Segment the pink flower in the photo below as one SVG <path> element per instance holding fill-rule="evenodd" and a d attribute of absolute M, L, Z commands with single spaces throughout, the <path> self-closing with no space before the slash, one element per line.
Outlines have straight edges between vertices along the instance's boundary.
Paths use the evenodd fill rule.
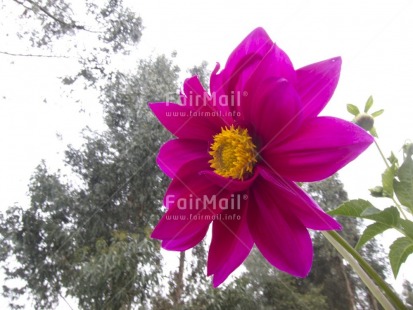
<path fill-rule="evenodd" d="M 224 68 L 220 73 L 218 64 L 210 78 L 210 95 L 203 88 L 196 76 L 185 80 L 181 97 L 182 105 L 167 102 L 150 104 L 150 108 L 159 120 L 176 138 L 165 143 L 160 150 L 157 160 L 158 165 L 172 180 L 164 198 L 164 204 L 168 210 L 152 233 L 152 237 L 162 240 L 162 247 L 169 250 L 184 251 L 196 245 L 204 238 L 212 221 L 212 239 L 209 250 L 207 272 L 212 275 L 214 287 L 220 285 L 247 257 L 254 243 L 270 263 L 281 270 L 300 277 L 306 276 L 311 268 L 313 252 L 311 239 L 307 229 L 328 230 L 340 229 L 340 225 L 320 208 L 295 182 L 310 182 L 327 178 L 354 159 L 372 143 L 372 137 L 356 125 L 338 118 L 318 116 L 333 94 L 340 76 L 341 58 L 333 58 L 295 70 L 288 56 L 273 42 L 262 28 L 258 28 L 245 38 L 230 56 Z"/>

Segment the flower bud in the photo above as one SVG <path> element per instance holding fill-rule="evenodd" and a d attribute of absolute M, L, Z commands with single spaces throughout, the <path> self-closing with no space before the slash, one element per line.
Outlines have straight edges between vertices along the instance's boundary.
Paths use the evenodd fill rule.
<path fill-rule="evenodd" d="M 355 117 L 354 123 L 361 127 L 367 131 L 371 130 L 373 128 L 374 124 L 374 119 L 372 116 L 365 113 L 362 113 Z"/>

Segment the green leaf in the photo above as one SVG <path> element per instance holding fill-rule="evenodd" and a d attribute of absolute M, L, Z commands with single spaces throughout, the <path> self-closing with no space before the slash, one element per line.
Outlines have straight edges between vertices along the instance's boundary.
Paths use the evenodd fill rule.
<path fill-rule="evenodd" d="M 380 210 L 376 208 L 368 201 L 362 199 L 358 199 L 356 200 L 350 200 L 344 203 L 334 210 L 327 212 L 331 215 L 338 215 L 356 217 L 361 217 L 361 215 L 367 211 L 368 214 L 380 213 Z"/>
<path fill-rule="evenodd" d="M 409 220 L 401 219 L 400 220 L 399 224 L 403 234 L 407 237 L 410 237 L 413 241 L 413 222 Z"/>
<path fill-rule="evenodd" d="M 408 142 L 403 145 L 403 152 L 405 157 L 411 157 L 413 154 L 413 143 L 409 142 Z"/>
<path fill-rule="evenodd" d="M 356 246 L 356 249 L 360 248 L 368 241 L 384 231 L 391 228 L 400 228 L 400 214 L 396 207 L 391 207 L 387 208 L 382 211 L 374 207 L 370 202 L 361 199 L 349 201 L 343 204 L 333 211 L 327 212 L 331 215 L 338 215 L 356 217 L 372 220 L 376 222 L 367 227 L 360 238 Z M 408 231 L 413 228 L 407 227 Z"/>
<path fill-rule="evenodd" d="M 409 208 L 412 213 L 413 213 L 413 188 L 412 184 L 404 181 L 400 182 L 396 180 L 394 180 L 394 189 L 397 197 L 401 204 Z"/>
<path fill-rule="evenodd" d="M 413 161 L 411 157 L 406 157 L 406 158 L 403 163 L 400 167 L 397 173 L 398 176 L 401 181 L 406 181 L 410 183 L 412 183 L 413 181 Z"/>
<path fill-rule="evenodd" d="M 393 184 L 395 193 L 397 197 L 401 204 L 409 208 L 413 213 L 413 162 L 410 157 L 406 157 L 403 163 L 398 170 L 397 175 L 399 180 L 395 179 Z"/>
<path fill-rule="evenodd" d="M 358 116 L 356 115 L 360 114 L 360 112 L 357 106 L 356 106 L 352 104 L 347 104 L 347 111 L 351 114 L 355 116 Z"/>
<path fill-rule="evenodd" d="M 370 214 L 366 213 L 371 209 L 366 209 L 361 215 L 361 217 L 375 221 L 386 225 L 390 227 L 395 227 L 399 226 L 400 214 L 396 207 L 390 207 L 383 210 L 383 211 L 371 213 Z"/>
<path fill-rule="evenodd" d="M 375 186 L 374 188 L 370 189 L 369 189 L 371 196 L 378 198 L 384 197 L 383 196 L 383 187 L 381 186 Z"/>
<path fill-rule="evenodd" d="M 395 169 L 397 169 L 393 166 L 387 168 L 382 175 L 383 195 L 383 196 L 391 198 L 393 197 L 394 190 L 393 185 L 393 181 L 395 174 Z"/>
<path fill-rule="evenodd" d="M 364 244 L 377 235 L 381 233 L 390 228 L 389 226 L 382 223 L 377 222 L 367 226 L 359 240 L 355 247 L 356 250 L 360 249 Z"/>
<path fill-rule="evenodd" d="M 401 265 L 405 262 L 409 255 L 413 253 L 413 240 L 409 238 L 405 237 L 401 237 L 396 240 L 390 247 L 389 257 L 394 277 L 396 278 L 398 274 Z"/>
<path fill-rule="evenodd" d="M 396 166 L 398 164 L 398 160 L 396 156 L 395 156 L 393 152 L 391 152 L 391 155 L 387 158 L 388 160 L 391 164 Z"/>
<path fill-rule="evenodd" d="M 370 115 L 374 118 L 380 116 L 382 113 L 383 115 L 384 109 L 380 109 L 382 110 L 379 110 L 375 112 L 374 112 Z"/>
<path fill-rule="evenodd" d="M 372 106 L 373 104 L 373 98 L 371 95 L 366 102 L 365 105 L 364 112 L 367 113 Z"/>

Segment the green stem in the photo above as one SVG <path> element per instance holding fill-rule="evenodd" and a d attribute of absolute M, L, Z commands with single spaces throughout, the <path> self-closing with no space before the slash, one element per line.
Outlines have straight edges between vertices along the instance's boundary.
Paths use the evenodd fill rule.
<path fill-rule="evenodd" d="M 352 267 L 355 272 L 359 275 L 361 279 L 384 308 L 385 309 L 407 309 L 406 307 L 397 295 L 377 273 L 361 256 L 356 250 L 352 247 L 335 231 L 324 231 L 323 234 L 326 238 L 348 262 Z"/>
<path fill-rule="evenodd" d="M 396 200 L 392 197 L 392 199 L 394 203 L 404 218 L 405 220 L 409 220 L 408 219 L 402 208 Z"/>
<path fill-rule="evenodd" d="M 374 141 L 374 142 L 385 164 L 388 169 L 390 168 L 390 167 L 381 149 L 376 140 L 375 138 Z M 404 218 L 405 219 L 407 220 L 407 217 L 399 203 L 393 198 L 395 197 L 391 197 L 391 198 L 395 204 L 397 208 Z"/>
<path fill-rule="evenodd" d="M 391 168 L 390 167 L 388 163 L 387 160 L 384 155 L 375 138 L 374 141 L 374 142 L 384 162 L 387 168 Z"/>

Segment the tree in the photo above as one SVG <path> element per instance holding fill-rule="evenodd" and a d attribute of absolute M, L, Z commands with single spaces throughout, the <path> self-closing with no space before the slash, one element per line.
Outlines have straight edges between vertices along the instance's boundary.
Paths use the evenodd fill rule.
<path fill-rule="evenodd" d="M 321 292 L 327 297 L 327 302 L 330 308 L 339 309 L 380 309 L 375 299 L 349 266 L 344 264 L 343 259 L 334 248 L 320 233 L 314 235 L 313 239 L 314 249 L 314 262 L 312 270 L 307 280 L 315 284 L 324 286 Z M 342 184 L 337 175 L 333 176 L 321 182 L 310 183 L 303 185 L 324 210 L 328 211 L 336 208 L 348 199 L 347 195 Z M 385 279 L 386 273 L 386 269 L 381 246 L 377 242 L 373 240 L 364 248 L 361 253 L 371 266 Z M 360 236 L 360 221 L 347 217 L 339 217 L 338 219 L 344 229 L 339 233 L 353 246 L 355 246 Z"/>
<path fill-rule="evenodd" d="M 160 146 L 169 136 L 147 108 L 147 101 L 160 101 L 166 98 L 176 99 L 178 68 L 164 56 L 138 62 L 135 74 L 126 73 L 111 66 L 111 60 L 127 56 L 139 41 L 143 30 L 142 20 L 119 0 L 97 1 L 89 0 L 84 3 L 66 0 L 15 1 L 2 4 L 3 9 L 20 18 L 18 37 L 31 43 L 25 56 L 35 56 L 31 52 L 69 55 L 80 63 L 78 72 L 64 77 L 61 82 L 79 89 L 74 84 L 80 78 L 100 94 L 100 102 L 103 108 L 107 130 L 103 132 L 95 132 L 86 128 L 83 134 L 85 143 L 79 149 L 70 145 L 66 153 L 65 163 L 71 170 L 70 175 L 49 172 L 46 163 L 42 162 L 35 171 L 29 185 L 30 206 L 13 206 L 0 218 L 2 242 L 1 251 L 6 277 L 23 280 L 23 287 L 12 287 L 9 282 L 3 288 L 3 294 L 16 299 L 28 290 L 32 295 L 37 308 L 49 308 L 56 304 L 59 296 L 70 295 L 78 299 L 79 306 L 85 309 L 128 309 L 134 304 L 144 305 L 156 289 L 161 269 L 160 262 L 159 243 L 149 238 L 150 232 L 161 215 L 162 196 L 168 181 L 155 165 L 155 156 Z M 128 63 L 136 63 L 136 58 L 132 58 Z M 13 258 L 17 263 L 7 264 Z"/>
<path fill-rule="evenodd" d="M 177 309 L 186 308 L 191 305 L 192 307 L 191 301 L 194 296 L 203 295 L 206 291 L 210 292 L 210 283 L 205 274 L 207 252 L 204 240 L 190 251 L 179 252 L 179 264 L 176 271 L 172 272 L 169 276 L 168 287 L 168 294 L 154 296 L 152 300 L 153 309 L 161 310 L 174 308 Z M 205 89 L 208 89 L 210 73 L 208 69 L 208 63 L 204 60 L 200 65 L 194 66 L 188 70 L 189 76 L 197 76 Z"/>
<path fill-rule="evenodd" d="M 178 70 L 164 55 L 152 60 L 140 61 L 136 73 L 129 75 L 119 72 L 111 74 L 101 96 L 101 102 L 105 110 L 105 119 L 108 129 L 101 133 L 86 130 L 84 134 L 85 144 L 80 148 L 69 147 L 66 153 L 66 163 L 72 170 L 76 181 L 68 182 L 60 173 L 49 173 L 45 163 L 40 164 L 33 176 L 29 188 L 31 203 L 28 208 L 16 206 L 9 209 L 1 224 L 4 243 L 2 249 L 8 257 L 14 256 L 18 266 L 5 266 L 7 277 L 25 280 L 24 290 L 29 290 L 33 296 L 37 308 L 49 308 L 56 304 L 59 295 L 65 294 L 78 298 L 80 307 L 84 309 L 130 309 L 133 304 L 145 305 L 157 288 L 161 269 L 160 262 L 159 243 L 150 239 L 149 234 L 161 215 L 162 197 L 168 181 L 156 166 L 154 158 L 160 146 L 169 135 L 147 109 L 147 102 L 151 100 L 162 101 L 164 94 L 176 94 Z M 5 295 L 20 294 L 22 289 L 5 288 Z"/>
<path fill-rule="evenodd" d="M 63 83 L 71 85 L 81 77 L 88 87 L 100 82 L 113 70 L 112 61 L 130 53 L 140 40 L 143 30 L 142 19 L 138 16 L 120 0 L 107 0 L 103 1 L 91 0 L 83 2 L 78 2 L 71 0 L 14 0 L 2 5 L 2 10 L 8 12 L 7 16 L 11 16 L 20 21 L 17 27 L 10 28 L 12 32 L 6 35 L 14 38 L 15 34 L 22 41 L 27 41 L 26 51 L 20 52 L 1 50 L 1 53 L 17 56 L 37 56 L 73 58 L 79 65 L 78 72 L 63 78 Z"/>
<path fill-rule="evenodd" d="M 413 286 L 409 281 L 405 280 L 403 283 L 403 296 L 405 300 L 406 305 L 408 308 L 409 309 L 413 309 Z"/>
<path fill-rule="evenodd" d="M 254 249 L 244 264 L 247 271 L 243 274 L 241 283 L 247 284 L 244 289 L 250 296 L 254 296 L 255 302 L 263 309 L 321 309 L 319 310 L 327 309 L 326 298 L 321 293 L 321 288 L 310 282 L 305 284 L 303 279 L 295 278 L 279 271 L 268 263 L 256 249 Z"/>
<path fill-rule="evenodd" d="M 141 18 L 136 16 L 129 8 L 124 5 L 122 0 L 117 0 L 97 1 L 89 0 L 84 3 L 78 3 L 68 0 L 59 0 L 55 1 L 47 0 L 34 1 L 32 0 L 13 0 L 15 6 L 10 5 L 10 9 L 19 15 L 20 19 L 28 21 L 28 24 L 22 23 L 18 36 L 24 39 L 29 39 L 32 47 L 45 47 L 52 51 L 54 43 L 66 37 L 75 35 L 81 32 L 92 34 L 97 39 L 107 47 L 110 46 L 111 50 L 115 52 L 124 50 L 126 45 L 139 43 L 142 33 L 142 22 Z"/>

